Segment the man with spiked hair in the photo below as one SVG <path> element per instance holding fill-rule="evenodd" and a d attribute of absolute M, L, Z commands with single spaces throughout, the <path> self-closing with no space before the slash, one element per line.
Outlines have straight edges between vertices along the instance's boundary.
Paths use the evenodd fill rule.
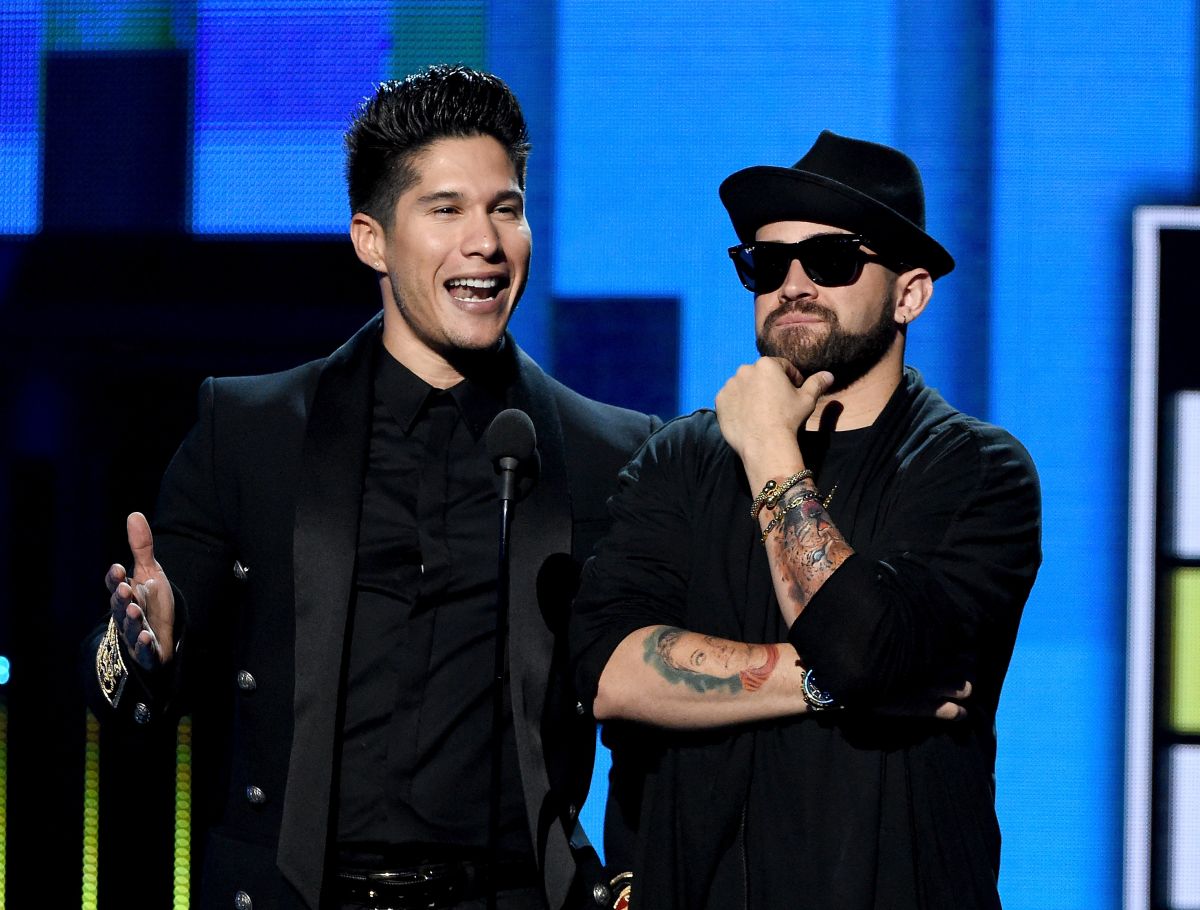
<path fill-rule="evenodd" d="M 825 132 L 794 167 L 751 167 L 731 175 L 719 188 L 740 243 L 729 251 L 741 282 L 753 295 L 759 360 L 739 368 L 716 397 L 716 408 L 678 419 L 655 433 L 623 473 L 610 532 L 585 570 L 571 637 L 579 690 L 592 698 L 595 715 L 654 727 L 614 751 L 614 768 L 641 768 L 640 799 L 618 791 L 617 814 L 640 831 L 633 863 L 632 907 L 657 910 L 996 908 L 1000 840 L 994 807 L 995 712 L 1021 614 L 1040 562 L 1040 495 L 1027 451 L 1008 433 L 955 410 L 904 361 L 906 335 L 954 260 L 925 230 L 923 191 L 916 165 L 898 150 Z"/>
<path fill-rule="evenodd" d="M 604 504 L 620 467 L 656 423 L 654 418 L 587 400 L 547 377 L 505 331 L 526 283 L 532 242 L 524 207 L 528 136 L 518 101 L 499 78 L 460 66 L 440 66 L 383 86 L 364 103 L 346 134 L 351 240 L 358 258 L 377 274 L 383 311 L 328 358 L 265 377 L 206 380 L 199 395 L 199 418 L 165 474 L 153 529 L 139 512 L 127 520 L 134 566 L 109 569 L 110 616 L 93 641 L 92 701 L 100 715 L 133 724 L 167 723 L 192 710 L 196 735 L 225 743 L 216 766 L 196 770 L 220 785 L 205 840 L 201 906 L 218 908 L 501 908 L 539 910 L 592 905 L 599 866 L 588 879 L 579 865 L 595 855 L 578 836 L 576 817 L 590 778 L 595 723 L 571 692 L 563 636 L 578 566 L 607 524 Z M 493 688 L 498 635 L 497 493 L 484 431 L 506 407 L 525 410 L 536 430 L 536 452 L 520 469 L 533 482 L 513 518 L 505 688 Z"/>

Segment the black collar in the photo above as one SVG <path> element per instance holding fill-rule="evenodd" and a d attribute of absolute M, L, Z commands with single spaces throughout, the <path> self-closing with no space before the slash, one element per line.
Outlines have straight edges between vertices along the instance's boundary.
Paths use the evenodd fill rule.
<path fill-rule="evenodd" d="M 508 390 L 516 378 L 514 345 L 503 342 L 497 351 L 472 356 L 463 370 L 465 379 L 444 392 L 428 384 L 390 354 L 381 342 L 375 370 L 375 397 L 384 404 L 407 436 L 435 397 L 447 394 L 458 408 L 474 438 L 478 440 L 498 413 L 504 408 Z"/>

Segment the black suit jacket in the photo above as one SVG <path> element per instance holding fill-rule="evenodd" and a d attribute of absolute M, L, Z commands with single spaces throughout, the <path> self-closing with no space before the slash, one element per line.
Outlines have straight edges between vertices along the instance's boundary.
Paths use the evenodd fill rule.
<path fill-rule="evenodd" d="M 200 392 L 199 419 L 164 475 L 155 524 L 156 554 L 178 594 L 178 653 L 169 682 L 131 679 L 116 713 L 128 716 L 138 702 L 149 705 L 156 720 L 192 711 L 196 743 L 195 804 L 208 815 L 201 905 L 229 908 L 237 891 L 247 892 L 256 907 L 318 906 L 330 843 L 330 802 L 336 774 L 338 707 L 371 415 L 371 385 L 381 320 L 378 316 L 331 356 L 276 375 L 205 381 Z M 566 658 L 565 625 L 581 562 L 608 526 L 606 504 L 621 466 L 657 424 L 655 418 L 587 400 L 546 375 L 514 345 L 518 374 L 507 404 L 526 410 L 535 425 L 541 466 L 534 490 L 515 507 L 511 545 L 510 686 L 517 750 L 531 835 L 550 908 L 564 907 L 577 874 L 569 840 L 590 781 L 595 722 L 574 697 Z"/>

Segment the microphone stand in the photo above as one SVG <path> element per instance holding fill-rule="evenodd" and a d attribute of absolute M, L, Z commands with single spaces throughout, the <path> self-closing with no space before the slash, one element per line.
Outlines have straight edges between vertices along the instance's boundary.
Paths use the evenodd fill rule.
<path fill-rule="evenodd" d="M 502 477 L 500 501 L 499 547 L 497 581 L 497 608 L 493 687 L 493 699 L 490 803 L 489 812 L 487 909 L 495 910 L 497 897 L 496 874 L 498 860 L 501 789 L 501 771 L 503 739 L 503 726 L 504 682 L 507 660 L 508 620 L 510 599 L 509 582 L 510 578 L 509 533 L 511 526 L 511 504 L 516 495 L 516 471 L 519 461 L 512 457 L 502 457 L 498 461 Z"/>

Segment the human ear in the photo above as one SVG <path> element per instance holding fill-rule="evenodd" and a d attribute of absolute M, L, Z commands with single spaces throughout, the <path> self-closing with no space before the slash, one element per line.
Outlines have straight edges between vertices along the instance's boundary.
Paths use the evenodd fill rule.
<path fill-rule="evenodd" d="M 383 273 L 387 271 L 384 254 L 386 245 L 385 233 L 382 226 L 376 219 L 362 212 L 353 214 L 350 225 L 350 235 L 356 254 L 361 261 L 377 272 Z"/>
<path fill-rule="evenodd" d="M 933 293 L 933 281 L 928 270 L 917 268 L 897 275 L 897 290 L 895 298 L 894 320 L 903 325 L 913 322 L 923 312 Z"/>

